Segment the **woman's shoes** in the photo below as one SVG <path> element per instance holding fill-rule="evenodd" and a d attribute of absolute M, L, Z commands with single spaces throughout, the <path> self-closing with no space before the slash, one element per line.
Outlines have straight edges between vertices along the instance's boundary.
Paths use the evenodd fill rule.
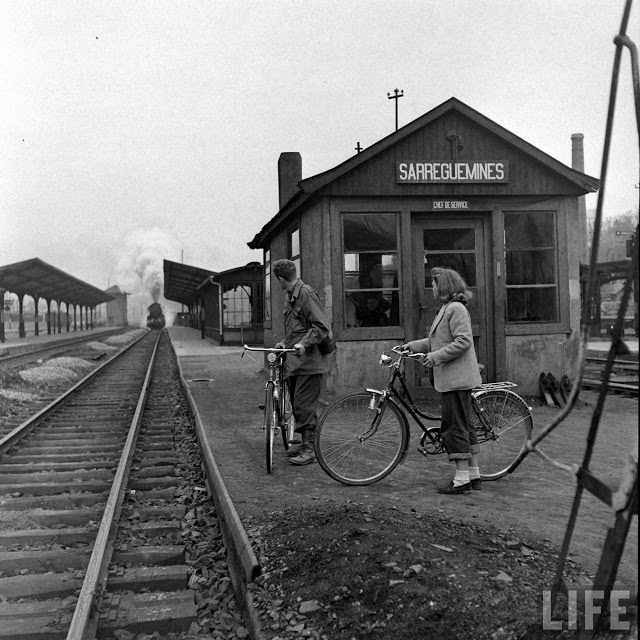
<path fill-rule="evenodd" d="M 480 477 L 475 479 L 471 479 L 470 482 L 462 485 L 454 486 L 453 481 L 446 485 L 442 486 L 437 489 L 437 492 L 441 494 L 453 494 L 466 493 L 470 490 L 482 490 L 482 481 Z"/>
<path fill-rule="evenodd" d="M 446 485 L 439 487 L 436 491 L 440 494 L 454 495 L 459 494 L 465 494 L 469 492 L 472 487 L 471 482 L 461 485 L 455 486 L 452 480 L 451 482 Z"/>

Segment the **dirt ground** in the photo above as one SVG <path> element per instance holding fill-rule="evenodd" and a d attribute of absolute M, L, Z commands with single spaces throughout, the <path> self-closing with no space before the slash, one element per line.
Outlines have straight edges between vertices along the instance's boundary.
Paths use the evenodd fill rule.
<path fill-rule="evenodd" d="M 552 585 L 558 554 L 575 489 L 575 480 L 530 454 L 517 473 L 464 496 L 439 496 L 434 488 L 452 473 L 443 455 L 426 459 L 416 453 L 417 433 L 413 430 L 411 450 L 406 462 L 385 480 L 369 487 L 345 487 L 328 478 L 316 464 L 297 469 L 288 464 L 283 450 L 276 448 L 274 473 L 267 475 L 264 469 L 264 438 L 259 428 L 264 374 L 260 365 L 240 358 L 240 349 L 220 348 L 212 355 L 179 357 L 182 370 L 207 427 L 209 441 L 229 491 L 261 561 L 262 574 L 253 588 L 266 638 L 284 640 L 303 638 L 339 640 L 450 638 L 487 640 L 575 637 L 560 600 L 552 620 L 562 622 L 565 630 L 542 633 L 542 593 Z M 607 401 L 591 470 L 615 487 L 629 451 L 637 451 L 637 399 L 613 397 Z M 590 496 L 585 496 L 564 578 L 580 585 L 592 579 L 612 513 Z M 545 441 L 545 452 L 566 463 L 580 463 L 597 396 L 587 391 L 567 422 Z M 637 588 L 637 516 L 620 566 L 619 580 L 634 592 Z M 558 413 L 531 399 L 536 431 L 549 423 Z M 10 414 L 26 413 L 28 404 L 5 398 L 1 405 L 0 427 Z M 1 386 L 36 394 L 38 389 L 7 376 Z M 638 637 L 635 615 L 629 632 L 602 635 L 607 638 Z"/>
<path fill-rule="evenodd" d="M 550 623 L 564 625 L 564 631 L 544 631 L 541 594 L 553 582 L 556 566 L 552 545 L 547 541 L 526 536 L 515 530 L 503 531 L 442 515 L 405 513 L 397 509 L 348 502 L 343 504 L 321 503 L 312 508 L 295 508 L 272 513 L 250 528 L 264 570 L 255 587 L 254 598 L 261 609 L 265 635 L 273 640 L 291 640 L 304 637 L 329 640 L 382 640 L 444 638 L 483 640 L 507 640 L 543 638 L 577 638 L 577 632 L 570 631 L 565 598 L 561 596 L 546 616 Z M 607 638 L 635 637 L 635 610 L 619 620 L 630 630 L 600 635 Z M 571 560 L 564 575 L 573 585 L 589 580 Z M 605 628 L 612 626 L 606 618 Z"/>
<path fill-rule="evenodd" d="M 453 473 L 444 455 L 425 459 L 415 451 L 419 435 L 412 428 L 412 444 L 406 462 L 382 482 L 366 487 L 345 487 L 328 478 L 317 464 L 296 468 L 288 464 L 280 443 L 276 443 L 273 474 L 264 473 L 264 438 L 260 428 L 264 373 L 259 364 L 240 358 L 240 350 L 229 347 L 215 354 L 181 357 L 181 365 L 207 429 L 209 441 L 236 508 L 260 556 L 263 574 L 255 588 L 267 637 L 280 640 L 305 637 L 344 640 L 367 638 L 492 638 L 572 637 L 573 631 L 542 633 L 542 597 L 552 584 L 575 490 L 575 479 L 532 454 L 514 474 L 463 496 L 440 496 L 434 489 Z M 618 483 L 628 452 L 637 450 L 637 399 L 615 397 L 607 401 L 591 469 L 613 487 Z M 584 496 L 564 578 L 590 583 L 595 573 L 612 513 L 589 494 Z M 597 395 L 587 391 L 568 420 L 544 444 L 545 453 L 567 464 L 580 463 Z M 617 578 L 634 592 L 637 581 L 637 522 L 635 518 Z M 559 412 L 531 399 L 536 431 L 549 423 Z"/>

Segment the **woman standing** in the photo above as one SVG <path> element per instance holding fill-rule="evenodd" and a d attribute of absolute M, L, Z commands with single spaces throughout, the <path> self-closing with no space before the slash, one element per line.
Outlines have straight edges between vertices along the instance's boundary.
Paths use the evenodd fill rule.
<path fill-rule="evenodd" d="M 437 489 L 439 494 L 461 494 L 473 489 L 481 489 L 481 484 L 477 452 L 477 438 L 470 420 L 471 406 L 471 390 L 482 382 L 473 342 L 471 320 L 467 305 L 472 296 L 464 280 L 454 269 L 434 267 L 431 272 L 434 298 L 442 305 L 432 324 L 427 338 L 406 343 L 403 347 L 413 353 L 425 353 L 424 366 L 433 370 L 434 389 L 442 394 L 442 414 L 441 433 L 445 450 L 456 468 L 453 481 Z"/>

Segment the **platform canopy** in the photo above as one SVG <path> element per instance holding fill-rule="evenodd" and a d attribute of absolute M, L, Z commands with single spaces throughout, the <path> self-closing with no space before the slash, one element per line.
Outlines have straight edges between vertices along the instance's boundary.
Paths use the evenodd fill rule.
<path fill-rule="evenodd" d="M 164 297 L 168 300 L 174 301 L 189 306 L 194 305 L 199 297 L 198 287 L 208 278 L 217 275 L 217 272 L 212 271 L 180 263 L 174 262 L 164 259 Z"/>
<path fill-rule="evenodd" d="M 39 298 L 70 304 L 91 307 L 114 299 L 111 295 L 37 258 L 27 260 L 0 267 L 0 288 L 19 296 L 28 295 L 34 298 Z"/>

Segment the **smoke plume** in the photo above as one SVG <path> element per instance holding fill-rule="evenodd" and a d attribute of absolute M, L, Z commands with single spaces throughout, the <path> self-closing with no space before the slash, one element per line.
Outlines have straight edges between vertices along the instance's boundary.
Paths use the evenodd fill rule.
<path fill-rule="evenodd" d="M 115 276 L 116 283 L 121 290 L 129 294 L 128 301 L 129 322 L 132 324 L 145 326 L 147 309 L 152 302 L 160 302 L 167 317 L 167 324 L 171 324 L 170 319 L 173 315 L 172 305 L 167 304 L 162 295 L 164 288 L 164 259 L 173 260 L 180 254 L 179 244 L 171 235 L 158 228 L 134 231 L 123 240 L 123 253 L 117 264 Z"/>

